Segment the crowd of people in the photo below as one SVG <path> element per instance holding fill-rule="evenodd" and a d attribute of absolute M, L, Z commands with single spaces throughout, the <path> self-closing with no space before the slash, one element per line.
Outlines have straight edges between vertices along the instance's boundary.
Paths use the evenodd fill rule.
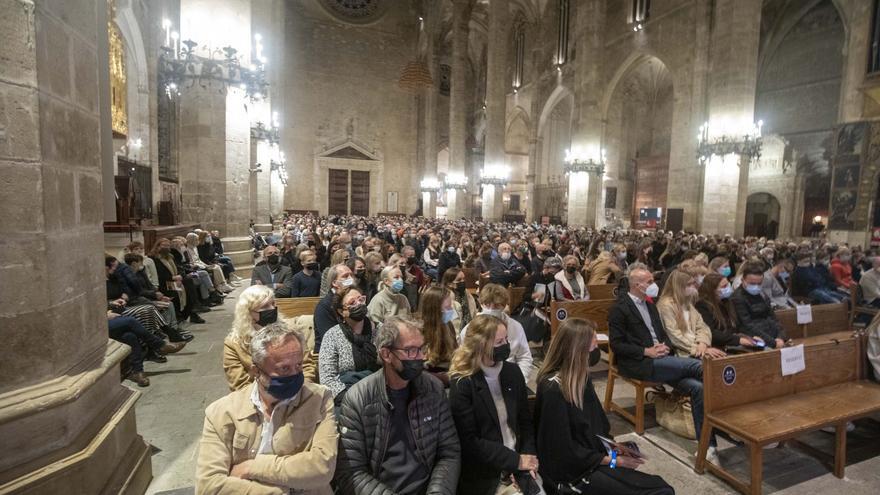
<path fill-rule="evenodd" d="M 231 393 L 208 407 L 199 455 L 196 493 L 286 493 L 289 488 L 308 493 L 505 493 L 675 493 L 663 479 L 637 470 L 644 462 L 636 444 L 616 442 L 609 434 L 609 423 L 593 387 L 589 371 L 600 359 L 595 323 L 572 317 L 562 322 L 538 365 L 529 344 L 548 340 L 547 319 L 542 310 L 553 300 L 588 300 L 592 284 L 618 284 L 618 296 L 608 315 L 610 345 L 622 375 L 667 384 L 690 398 L 696 432 L 702 427 L 702 358 L 721 358 L 727 353 L 786 346 L 789 342 L 773 311 L 801 303 L 823 304 L 843 301 L 860 288 L 866 303 L 880 306 L 880 259 L 856 247 L 830 244 L 815 238 L 801 242 L 655 231 L 595 231 L 534 224 L 506 224 L 402 218 L 318 217 L 287 216 L 281 237 L 264 247 L 250 285 L 238 298 L 232 330 L 226 339 L 223 363 Z M 276 298 L 319 297 L 311 323 L 279 321 Z M 525 286 L 523 300 L 509 301 L 510 285 Z M 477 291 L 466 289 L 468 271 L 479 279 Z M 718 461 L 713 433 L 707 455 Z"/>

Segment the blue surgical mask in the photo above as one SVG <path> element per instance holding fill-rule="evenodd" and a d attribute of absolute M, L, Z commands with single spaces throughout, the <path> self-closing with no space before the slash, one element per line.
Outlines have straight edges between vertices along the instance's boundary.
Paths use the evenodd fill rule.
<path fill-rule="evenodd" d="M 755 296 L 760 294 L 761 292 L 761 287 L 760 285 L 750 284 L 745 284 L 744 287 L 745 291 L 750 294 Z"/>
<path fill-rule="evenodd" d="M 301 389 L 304 383 L 304 375 L 301 371 L 300 373 L 282 377 L 270 377 L 270 382 L 266 390 L 271 395 L 277 399 L 284 400 L 294 397 Z"/>
<path fill-rule="evenodd" d="M 456 311 L 451 308 L 447 310 L 443 310 L 442 315 L 442 321 L 444 324 L 452 322 L 456 317 L 457 315 Z"/>
<path fill-rule="evenodd" d="M 783 271 L 779 272 L 779 277 L 783 280 L 787 280 L 789 277 L 789 273 L 786 271 Z"/>
<path fill-rule="evenodd" d="M 390 287 L 393 293 L 398 293 L 403 290 L 404 286 L 404 283 L 402 279 L 394 279 Z"/>
<path fill-rule="evenodd" d="M 720 299 L 724 300 L 730 298 L 733 293 L 733 289 L 729 284 L 722 289 L 720 289 L 719 295 Z"/>
<path fill-rule="evenodd" d="M 724 277 L 729 277 L 731 273 L 731 270 L 729 266 L 728 266 L 723 267 L 718 269 L 718 273 Z"/>

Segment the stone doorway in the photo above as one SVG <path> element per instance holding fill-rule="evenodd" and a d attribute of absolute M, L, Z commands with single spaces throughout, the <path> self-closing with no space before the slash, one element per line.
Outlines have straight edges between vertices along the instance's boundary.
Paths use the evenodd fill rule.
<path fill-rule="evenodd" d="M 746 236 L 765 237 L 769 239 L 774 239 L 778 236 L 780 216 L 780 204 L 776 197 L 768 193 L 755 193 L 748 196 L 746 208 L 745 228 L 744 232 Z"/>

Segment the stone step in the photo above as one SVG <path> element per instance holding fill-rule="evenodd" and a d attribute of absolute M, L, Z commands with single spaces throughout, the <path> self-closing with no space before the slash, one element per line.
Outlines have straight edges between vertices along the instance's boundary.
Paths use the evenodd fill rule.
<path fill-rule="evenodd" d="M 259 233 L 268 234 L 272 233 L 273 231 L 273 225 L 271 224 L 255 224 L 254 227 L 255 232 Z"/>
<path fill-rule="evenodd" d="M 246 237 L 232 237 L 222 238 L 223 247 L 225 252 L 234 252 L 239 251 L 252 250 L 253 246 L 252 241 L 250 237 L 244 236 Z"/>

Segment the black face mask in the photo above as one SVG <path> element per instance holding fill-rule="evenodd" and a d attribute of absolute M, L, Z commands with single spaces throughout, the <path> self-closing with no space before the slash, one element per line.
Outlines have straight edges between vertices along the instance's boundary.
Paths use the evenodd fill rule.
<path fill-rule="evenodd" d="M 414 265 L 416 262 L 416 258 L 413 256 L 409 256 L 411 257 L 407 257 L 406 261 L 408 265 Z"/>
<path fill-rule="evenodd" d="M 494 347 L 493 354 L 493 360 L 496 364 L 502 362 L 506 360 L 510 357 L 510 346 L 509 342 L 502 345 Z"/>
<path fill-rule="evenodd" d="M 365 274 L 365 270 L 364 269 L 360 269 L 355 271 L 355 275 L 359 278 L 363 278 Z"/>
<path fill-rule="evenodd" d="M 277 308 L 271 308 L 273 309 L 264 310 L 259 312 L 259 319 L 257 320 L 257 324 L 262 327 L 266 326 L 277 321 L 277 314 L 278 316 Z"/>
<path fill-rule="evenodd" d="M 400 360 L 402 367 L 400 370 L 395 370 L 402 380 L 407 381 L 407 382 L 412 381 L 419 377 L 423 373 L 425 360 L 423 359 L 413 359 L 411 360 Z"/>
<path fill-rule="evenodd" d="M 464 294 L 466 290 L 465 283 L 463 282 L 456 282 L 454 290 L 459 294 Z"/>
<path fill-rule="evenodd" d="M 163 255 L 168 255 L 170 252 L 170 248 L 164 248 L 164 247 L 159 249 L 159 253 Z"/>
<path fill-rule="evenodd" d="M 319 263 L 316 262 L 306 263 L 305 268 L 314 271 L 318 270 L 320 267 Z"/>
<path fill-rule="evenodd" d="M 570 274 L 572 274 L 576 273 L 577 269 L 577 267 L 566 267 L 566 272 Z"/>
<path fill-rule="evenodd" d="M 272 265 L 276 265 L 279 263 L 280 259 L 278 255 L 268 255 L 267 260 L 268 264 Z"/>
<path fill-rule="evenodd" d="M 367 309 L 366 305 L 362 304 L 357 305 L 348 309 L 349 313 L 349 318 L 355 322 L 359 322 L 364 320 L 367 314 Z"/>

